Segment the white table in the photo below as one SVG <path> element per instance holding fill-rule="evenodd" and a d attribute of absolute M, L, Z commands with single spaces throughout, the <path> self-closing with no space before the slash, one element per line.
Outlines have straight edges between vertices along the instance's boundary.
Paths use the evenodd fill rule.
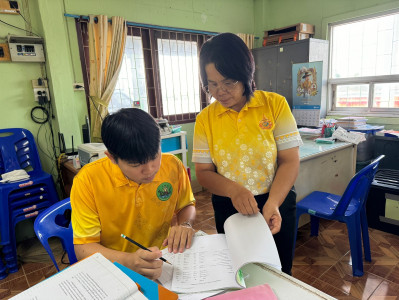
<path fill-rule="evenodd" d="M 247 287 L 255 286 L 267 283 L 272 289 L 279 300 L 290 300 L 294 299 L 315 300 L 322 300 L 320 299 L 330 300 L 337 299 L 299 280 L 280 271 L 266 265 L 254 264 L 250 264 L 245 266 L 241 269 L 247 277 L 245 280 Z"/>

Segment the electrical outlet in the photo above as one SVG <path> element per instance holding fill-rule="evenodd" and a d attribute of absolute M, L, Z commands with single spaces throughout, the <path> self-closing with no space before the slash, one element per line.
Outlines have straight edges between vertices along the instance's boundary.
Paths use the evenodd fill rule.
<path fill-rule="evenodd" d="M 74 83 L 73 86 L 74 90 L 77 91 L 84 91 L 84 84 L 82 83 Z"/>
<path fill-rule="evenodd" d="M 47 80 L 41 78 L 39 79 L 32 80 L 32 84 L 35 100 L 37 102 L 40 104 L 42 104 L 46 103 L 50 101 L 50 97 Z"/>

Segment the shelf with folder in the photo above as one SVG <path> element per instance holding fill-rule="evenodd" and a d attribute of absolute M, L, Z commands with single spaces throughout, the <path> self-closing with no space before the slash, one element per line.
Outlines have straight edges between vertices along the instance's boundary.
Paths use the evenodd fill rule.
<path fill-rule="evenodd" d="M 181 131 L 179 132 L 161 136 L 161 148 L 162 152 L 166 153 L 170 153 L 182 157 L 180 157 L 185 167 L 187 168 L 187 153 L 188 149 L 186 136 L 186 132 L 185 131 Z"/>

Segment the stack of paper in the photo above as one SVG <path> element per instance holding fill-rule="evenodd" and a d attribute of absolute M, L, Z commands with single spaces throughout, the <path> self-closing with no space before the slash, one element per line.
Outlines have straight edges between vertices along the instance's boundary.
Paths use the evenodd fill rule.
<path fill-rule="evenodd" d="M 321 128 L 313 128 L 301 127 L 303 128 L 299 128 L 298 130 L 301 135 L 313 135 L 320 136 L 321 134 Z"/>
<path fill-rule="evenodd" d="M 361 126 L 366 125 L 367 119 L 363 117 L 343 117 L 345 118 L 340 118 L 336 120 L 336 125 L 343 128 L 348 129 L 356 129 Z"/>

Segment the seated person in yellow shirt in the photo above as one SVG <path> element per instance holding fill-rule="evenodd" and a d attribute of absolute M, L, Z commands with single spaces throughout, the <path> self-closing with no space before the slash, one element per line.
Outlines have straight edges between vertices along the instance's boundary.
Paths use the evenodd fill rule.
<path fill-rule="evenodd" d="M 106 147 L 106 157 L 85 165 L 74 178 L 71 194 L 73 237 L 76 255 L 79 260 L 99 251 L 112 262 L 116 261 L 133 270 L 152 279 L 156 279 L 161 275 L 163 262 L 158 259 L 162 256 L 159 248 L 167 246 L 169 251 L 182 252 L 191 246 L 194 231 L 191 226 L 195 216 L 195 202 L 186 170 L 181 161 L 173 155 L 161 153 L 160 142 L 160 130 L 154 119 L 141 109 L 127 108 L 105 117 L 101 130 L 102 140 Z M 141 249 L 121 237 L 122 233 L 148 248 L 153 252 Z"/>

